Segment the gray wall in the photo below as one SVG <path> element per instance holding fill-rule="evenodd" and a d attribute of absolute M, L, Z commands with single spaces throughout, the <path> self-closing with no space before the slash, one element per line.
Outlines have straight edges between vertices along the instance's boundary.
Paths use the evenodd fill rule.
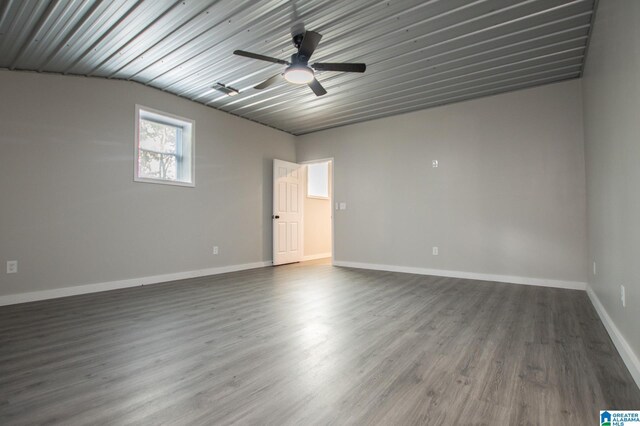
<path fill-rule="evenodd" d="M 10 294 L 254 262 L 271 260 L 271 159 L 296 160 L 294 137 L 134 83 L 5 71 L 0 73 L 0 87 L 4 102 L 0 103 L 0 191 L 3 200 L 0 212 L 0 260 L 19 260 L 19 274 L 0 274 L 0 294 Z M 336 201 L 346 201 L 349 209 L 336 212 L 336 260 L 584 282 L 586 276 L 585 200 L 580 81 L 571 81 L 349 126 L 300 137 L 297 144 L 297 161 L 335 157 Z M 134 105 L 138 103 L 196 120 L 196 189 L 133 182 Z M 431 246 L 440 246 L 440 256 L 431 256 Z M 212 245 L 220 245 L 220 256 L 211 255 Z M 438 158 L 441 167 L 432 169 L 430 160 Z"/>
<path fill-rule="evenodd" d="M 640 353 L 640 265 L 640 2 L 633 0 L 600 1 L 593 33 L 583 81 L 584 117 L 587 166 L 589 258 L 597 263 L 597 275 L 590 274 L 589 283 L 604 307 L 638 357 Z M 623 309 L 620 298 L 620 284 L 626 287 L 627 306 Z"/>
<path fill-rule="evenodd" d="M 289 135 L 138 84 L 98 79 L 3 71 L 0 75 L 0 239 L 0 295 L 24 292 L 271 260 L 272 158 L 295 160 L 294 136 Z M 193 119 L 196 123 L 195 189 L 133 182 L 134 140 L 134 115 L 136 103 Z M 19 274 L 8 275 L 4 272 L 6 260 L 19 260 Z M 221 247 L 219 256 L 211 255 L 214 243 Z"/>
<path fill-rule="evenodd" d="M 585 183 L 580 80 L 560 83 L 309 134 L 297 139 L 297 160 L 302 161 L 334 157 L 334 200 L 347 202 L 347 210 L 335 211 L 335 260 L 536 278 L 585 282 L 586 278 L 586 224 Z M 431 256 L 432 246 L 439 246 L 440 256 Z M 439 160 L 439 168 L 430 167 L 433 159 Z"/>

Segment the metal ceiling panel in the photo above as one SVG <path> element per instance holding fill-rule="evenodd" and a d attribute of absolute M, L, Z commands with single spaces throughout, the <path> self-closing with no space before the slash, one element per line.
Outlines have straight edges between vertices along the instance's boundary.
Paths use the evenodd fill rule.
<path fill-rule="evenodd" d="M 264 0 L 6 0 L 0 4 L 0 68 L 71 74 L 135 81 L 295 134 L 300 134 L 519 89 L 580 77 L 596 8 L 596 0 Z M 232 55 L 236 48 L 285 59 L 295 52 L 289 32 L 294 23 L 302 23 L 324 35 L 311 62 L 365 62 L 368 70 L 363 74 L 320 72 L 315 73 L 329 94 L 317 98 L 310 89 L 283 82 L 258 92 L 252 86 L 284 70 L 282 66 Z M 216 81 L 239 88 L 241 94 L 231 98 L 211 88 Z"/>
<path fill-rule="evenodd" d="M 467 67 L 487 66 L 497 61 L 493 58 L 503 59 L 502 62 L 513 63 L 513 56 L 507 56 L 512 53 L 526 51 L 527 57 L 536 58 L 538 54 L 530 49 L 540 46 L 550 46 L 554 47 L 554 42 L 560 39 L 561 43 L 555 45 L 556 49 L 565 50 L 568 46 L 562 42 L 564 34 L 544 36 L 520 43 L 504 46 L 499 45 L 490 49 L 484 48 L 469 51 L 469 55 L 461 57 L 457 55 L 452 59 L 447 61 L 451 56 L 448 52 L 436 61 L 434 57 L 426 58 L 423 62 L 433 71 L 426 76 L 423 68 L 419 67 L 420 61 L 414 61 L 403 63 L 392 69 L 377 73 L 375 81 L 364 85 L 369 87 L 369 89 L 353 95 L 350 100 L 358 96 L 370 97 L 374 90 L 377 96 L 382 91 L 392 89 L 395 94 L 397 84 L 418 84 L 421 79 L 426 79 L 437 76 L 441 77 L 444 72 L 449 70 L 453 72 L 468 71 Z M 575 38 L 586 37 L 586 29 L 573 30 Z M 309 105 L 310 108 L 322 106 L 325 99 L 314 101 L 314 105 Z M 340 90 L 351 90 L 352 84 L 342 84 Z M 350 83 L 359 84 L 353 76 L 348 76 L 352 79 Z M 582 47 L 582 41 L 578 40 L 577 44 Z M 298 111 L 302 113 L 306 112 L 307 108 Z M 292 102 L 288 107 L 296 107 Z M 328 79 L 322 81 L 328 84 Z"/>
<path fill-rule="evenodd" d="M 398 66 L 404 63 L 414 63 L 423 58 L 431 58 L 432 63 L 436 55 L 468 47 L 492 37 L 502 36 L 504 43 L 514 42 L 554 32 L 563 29 L 586 25 L 588 29 L 590 14 L 586 13 L 560 22 L 554 20 L 547 29 L 535 25 L 540 21 L 540 17 L 530 22 L 515 22 L 520 25 L 502 25 L 498 27 L 493 27 L 486 31 L 478 31 L 455 38 L 450 38 L 438 43 L 424 43 L 418 44 L 418 39 L 409 44 L 391 44 L 387 49 L 377 49 L 375 60 L 377 69 L 381 66 L 383 60 L 393 61 L 393 65 Z M 202 92 L 202 86 L 197 86 L 198 77 L 194 77 L 190 79 L 180 83 L 177 92 L 184 96 L 189 96 Z M 224 78 L 231 78 L 239 72 L 239 68 L 231 69 L 219 63 L 215 65 Z M 395 73 L 394 67 L 387 67 L 382 71 Z M 343 60 L 355 60 L 348 56 Z M 370 76 L 372 66 L 370 64 L 368 77 Z M 516 30 L 525 28 L 519 32 Z M 265 69 L 264 65 L 260 68 Z M 268 77 L 265 73 L 264 78 Z M 270 68 L 269 72 L 273 73 Z"/>
<path fill-rule="evenodd" d="M 93 54 L 101 40 L 109 37 L 111 27 L 128 13 L 133 4 L 128 0 L 113 0 L 111 1 L 89 1 L 91 7 L 73 23 L 73 27 L 67 30 L 64 36 L 64 41 L 57 46 L 53 43 L 48 43 L 50 50 L 47 56 L 41 58 L 42 62 L 38 65 L 37 71 L 64 72 L 71 68 L 85 56 Z"/>
<path fill-rule="evenodd" d="M 571 58 L 551 62 L 545 57 L 491 68 L 432 81 L 424 80 L 419 85 L 415 83 L 400 83 L 393 88 L 396 102 L 406 96 L 421 98 L 439 88 L 445 88 L 468 85 L 474 86 L 481 79 L 490 80 L 498 76 L 513 75 L 525 75 L 529 73 L 570 66 L 580 68 L 584 56 L 574 54 Z M 372 96 L 361 96 L 355 97 L 347 104 L 341 106 L 339 110 L 333 110 L 332 115 L 338 116 L 361 108 L 366 110 L 376 103 L 384 103 L 389 93 L 376 93 Z M 317 114 L 317 109 L 310 110 L 306 109 L 295 115 L 296 119 L 308 119 Z M 251 118 L 255 120 L 266 120 L 268 116 L 281 112 L 279 111 L 265 111 L 262 115 L 259 110 L 257 114 L 251 114 Z"/>

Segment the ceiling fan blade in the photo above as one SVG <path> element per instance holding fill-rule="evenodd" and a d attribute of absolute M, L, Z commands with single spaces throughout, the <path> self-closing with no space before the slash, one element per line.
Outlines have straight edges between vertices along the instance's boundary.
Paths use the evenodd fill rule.
<path fill-rule="evenodd" d="M 312 65 L 312 68 L 318 71 L 330 71 L 349 72 L 353 72 L 364 73 L 366 69 L 366 64 L 362 63 L 316 63 Z"/>
<path fill-rule="evenodd" d="M 303 39 L 298 50 L 299 54 L 309 59 L 315 50 L 321 39 L 322 35 L 316 32 L 312 31 L 306 31 L 304 35 Z"/>
<path fill-rule="evenodd" d="M 326 94 L 327 92 L 317 79 L 315 79 L 308 83 L 309 86 L 317 96 L 321 96 Z"/>
<path fill-rule="evenodd" d="M 289 62 L 279 59 L 263 55 L 257 54 L 250 52 L 239 50 L 235 50 L 233 53 L 236 55 L 259 60 L 275 63 L 286 65 L 290 64 L 289 63 Z"/>
<path fill-rule="evenodd" d="M 266 88 L 274 84 L 280 80 L 281 78 L 281 73 L 279 73 L 265 80 L 259 84 L 255 86 L 254 85 L 254 89 L 261 90 Z"/>

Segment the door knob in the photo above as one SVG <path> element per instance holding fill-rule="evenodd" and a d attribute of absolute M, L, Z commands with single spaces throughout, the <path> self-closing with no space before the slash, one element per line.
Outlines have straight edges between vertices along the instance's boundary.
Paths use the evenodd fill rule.
<path fill-rule="evenodd" d="M 281 217 L 278 215 L 272 215 L 272 219 L 278 219 Z"/>

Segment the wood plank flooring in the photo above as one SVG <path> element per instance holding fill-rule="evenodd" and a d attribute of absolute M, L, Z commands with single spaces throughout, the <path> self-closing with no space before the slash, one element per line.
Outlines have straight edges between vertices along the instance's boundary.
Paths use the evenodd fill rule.
<path fill-rule="evenodd" d="M 506 424 L 596 424 L 599 409 L 640 409 L 640 392 L 615 349 L 585 292 L 566 290 L 333 267 L 322 261 L 227 274 L 0 308 L 0 425 L 59 424 L 63 425 L 132 424 L 165 425 L 260 424 L 359 424 L 401 425 Z"/>

